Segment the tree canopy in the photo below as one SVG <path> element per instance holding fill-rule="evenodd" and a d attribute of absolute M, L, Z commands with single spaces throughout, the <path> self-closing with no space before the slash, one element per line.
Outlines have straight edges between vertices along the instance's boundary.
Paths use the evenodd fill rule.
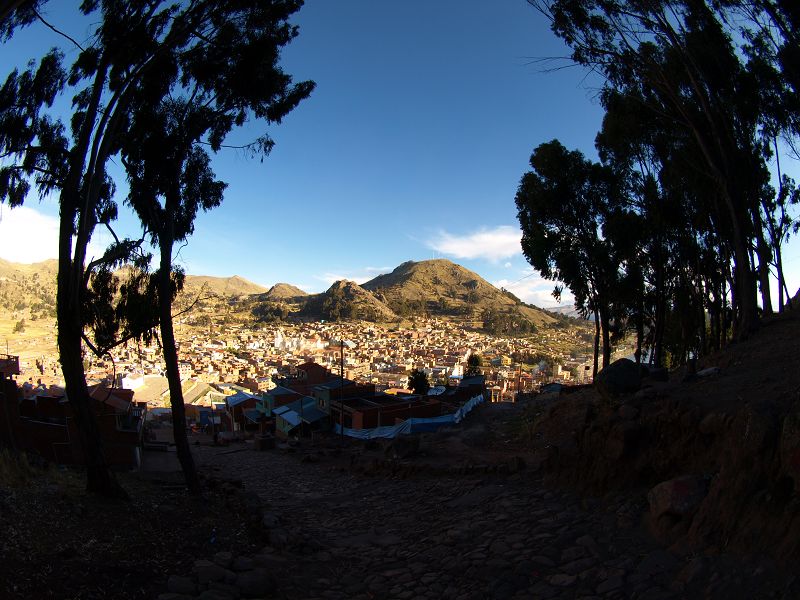
<path fill-rule="evenodd" d="M 760 314 L 773 311 L 769 280 L 774 269 L 780 291 L 778 306 L 783 310 L 786 287 L 781 258 L 782 243 L 798 228 L 789 208 L 799 200 L 794 182 L 780 173 L 779 148 L 794 145 L 798 132 L 797 60 L 798 55 L 797 14 L 785 2 L 769 0 L 708 3 L 697 0 L 660 0 L 644 3 L 628 0 L 528 0 L 550 20 L 554 32 L 570 46 L 572 61 L 601 75 L 605 82 L 599 97 L 607 113 L 596 141 L 600 162 L 593 166 L 612 184 L 594 187 L 600 200 L 589 202 L 579 183 L 587 180 L 587 167 L 562 148 L 553 160 L 566 172 L 559 182 L 558 167 L 545 172 L 542 157 L 554 153 L 554 142 L 538 147 L 531 160 L 534 171 L 523 176 L 517 198 L 525 255 L 543 275 L 563 281 L 575 295 L 579 309 L 608 310 L 608 320 L 599 315 L 605 341 L 628 328 L 636 328 L 638 354 L 644 346 L 653 350 L 651 358 L 660 364 L 667 354 L 675 361 L 718 347 L 731 337 L 742 340 L 758 327 Z M 553 215 L 548 206 L 560 195 L 566 213 Z M 578 211 L 585 226 L 572 220 L 573 210 Z M 587 229 L 595 238 L 587 241 Z"/>

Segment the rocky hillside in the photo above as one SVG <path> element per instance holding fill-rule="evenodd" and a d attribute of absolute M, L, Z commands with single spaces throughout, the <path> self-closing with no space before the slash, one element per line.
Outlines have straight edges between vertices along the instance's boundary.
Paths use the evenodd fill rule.
<path fill-rule="evenodd" d="M 608 375 L 600 374 L 602 394 L 592 389 L 559 398 L 538 397 L 530 406 L 530 441 L 542 470 L 552 478 L 599 495 L 622 489 L 635 490 L 646 496 L 649 504 L 648 524 L 657 538 L 679 550 L 709 548 L 722 552 L 762 552 L 787 562 L 800 557 L 800 372 L 797 368 L 797 341 L 800 337 L 800 311 L 793 310 L 768 320 L 752 338 L 699 361 L 696 374 L 681 370 L 666 377 L 640 378 L 638 370 L 623 362 L 611 364 Z"/>
<path fill-rule="evenodd" d="M 0 258 L 0 310 L 7 317 L 17 313 L 25 313 L 26 318 L 35 317 L 55 317 L 56 278 L 57 274 L 57 260 L 51 260 L 30 264 L 12 263 Z"/>
<path fill-rule="evenodd" d="M 377 322 L 394 320 L 398 317 L 391 309 L 374 295 L 354 282 L 345 280 L 341 280 L 334 283 L 326 292 L 308 297 L 300 313 L 300 316 L 330 320 L 346 319 L 351 320 L 363 320 Z"/>
<path fill-rule="evenodd" d="M 554 318 L 542 310 L 522 302 L 510 292 L 498 289 L 473 272 L 446 259 L 437 259 L 417 262 L 410 261 L 402 264 L 390 273 L 379 276 L 363 284 L 363 288 L 370 291 L 393 310 L 401 315 L 425 312 L 450 316 L 465 315 L 483 320 L 489 329 L 495 328 L 504 333 L 526 332 L 525 323 L 536 326 L 553 322 Z"/>
<path fill-rule="evenodd" d="M 293 285 L 285 283 L 277 283 L 268 290 L 261 298 L 267 301 L 290 301 L 303 298 L 310 295 L 308 293 Z"/>
<path fill-rule="evenodd" d="M 208 291 L 219 296 L 244 296 L 256 294 L 261 294 L 267 292 L 267 288 L 249 281 L 241 277 L 236 275 L 229 277 L 220 277 L 187 275 L 185 283 L 185 290 L 188 292 L 193 292 L 204 288 Z"/>

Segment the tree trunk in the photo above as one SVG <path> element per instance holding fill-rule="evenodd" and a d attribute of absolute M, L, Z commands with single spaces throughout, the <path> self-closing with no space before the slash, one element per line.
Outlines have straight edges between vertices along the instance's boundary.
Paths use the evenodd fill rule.
<path fill-rule="evenodd" d="M 160 266 L 158 274 L 158 295 L 160 328 L 162 347 L 170 393 L 170 401 L 172 413 L 173 433 L 178 458 L 181 465 L 189 492 L 198 496 L 201 490 L 196 468 L 188 441 L 186 425 L 185 411 L 171 311 L 172 307 L 171 257 L 173 244 L 171 235 L 159 235 L 160 255 Z M 164 230 L 170 226 L 166 224 Z"/>
<path fill-rule="evenodd" d="M 764 230 L 763 221 L 761 218 L 760 211 L 756 210 L 756 228 L 757 246 L 758 270 L 758 276 L 762 302 L 762 311 L 765 316 L 773 314 L 770 285 L 770 265 L 773 259 L 771 246 L 767 242 L 764 236 Z"/>
<path fill-rule="evenodd" d="M 57 338 L 60 361 L 65 382 L 66 394 L 72 408 L 75 421 L 79 434 L 79 440 L 86 466 L 87 482 L 86 491 L 106 498 L 127 499 L 128 495 L 119 484 L 107 463 L 99 428 L 90 404 L 90 399 L 85 377 L 82 352 L 82 308 L 81 295 L 83 276 L 83 264 L 72 261 L 72 219 L 69 215 L 71 203 L 63 197 L 67 192 L 62 194 L 62 211 L 59 236 L 59 268 L 57 278 Z"/>
<path fill-rule="evenodd" d="M 598 371 L 599 348 L 600 340 L 600 321 L 598 312 L 595 308 L 594 312 L 595 326 L 594 346 L 593 361 L 593 381 L 596 379 Z"/>
<path fill-rule="evenodd" d="M 603 342 L 603 368 L 606 368 L 610 364 L 611 354 L 609 323 L 610 320 L 607 308 L 601 308 L 600 311 L 601 326 Z"/>

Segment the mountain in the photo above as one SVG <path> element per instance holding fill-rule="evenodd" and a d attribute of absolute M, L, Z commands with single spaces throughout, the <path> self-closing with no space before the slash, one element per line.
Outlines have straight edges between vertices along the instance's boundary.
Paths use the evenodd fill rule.
<path fill-rule="evenodd" d="M 510 292 L 498 289 L 473 272 L 446 259 L 436 259 L 417 262 L 411 261 L 401 264 L 390 273 L 381 275 L 363 284 L 363 288 L 370 291 L 399 315 L 427 312 L 433 314 L 456 316 L 463 315 L 481 319 L 486 323 L 494 324 L 494 328 L 509 332 L 528 329 L 522 323 L 537 326 L 552 323 L 555 319 L 544 311 L 522 302 Z"/>
<path fill-rule="evenodd" d="M 346 280 L 336 281 L 325 293 L 308 296 L 304 305 L 300 312 L 300 316 L 330 320 L 346 319 L 351 320 L 363 320 L 377 322 L 394 320 L 398 317 L 393 311 L 374 295 L 354 282 Z"/>
<path fill-rule="evenodd" d="M 28 318 L 55 316 L 56 281 L 58 266 L 57 260 L 49 260 L 31 264 L 13 263 L 0 258 L 0 310 L 12 312 L 14 320 L 21 316 Z"/>
<path fill-rule="evenodd" d="M 268 301 L 287 301 L 307 297 L 309 294 L 297 287 L 286 283 L 278 283 L 273 286 L 264 294 L 262 294 L 262 299 Z"/>
<path fill-rule="evenodd" d="M 266 287 L 256 284 L 236 275 L 229 277 L 219 277 L 186 275 L 185 288 L 188 291 L 194 291 L 202 289 L 204 287 L 209 291 L 220 296 L 243 296 L 255 294 L 261 294 L 268 291 Z"/>

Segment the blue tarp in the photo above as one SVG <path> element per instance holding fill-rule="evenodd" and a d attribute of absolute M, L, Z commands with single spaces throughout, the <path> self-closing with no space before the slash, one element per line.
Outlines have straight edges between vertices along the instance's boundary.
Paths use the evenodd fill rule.
<path fill-rule="evenodd" d="M 421 418 L 411 418 L 393 426 L 387 426 L 370 429 L 356 429 L 344 428 L 344 434 L 350 437 L 358 439 L 391 438 L 404 434 L 436 431 L 443 426 L 460 423 L 467 414 L 478 404 L 484 401 L 483 395 L 477 395 L 467 402 L 454 413 L 437 417 Z M 342 428 L 336 423 L 334 429 L 336 433 L 340 433 Z"/>

